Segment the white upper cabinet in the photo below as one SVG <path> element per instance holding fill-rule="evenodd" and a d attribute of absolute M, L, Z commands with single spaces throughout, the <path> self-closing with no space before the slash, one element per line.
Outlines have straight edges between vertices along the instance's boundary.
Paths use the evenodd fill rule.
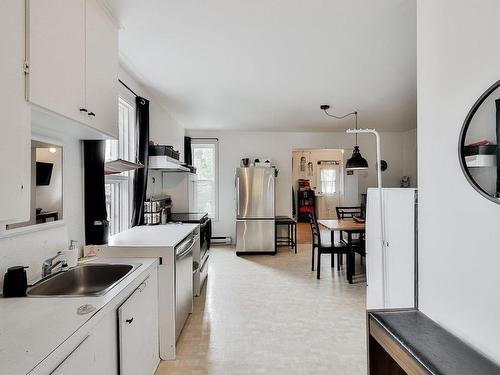
<path fill-rule="evenodd" d="M 24 1 L 0 1 L 0 50 L 4 52 L 0 60 L 0 80 L 2 87 L 0 94 L 0 106 L 1 110 L 0 123 L 0 174 L 1 178 L 0 189 L 0 221 L 29 220 L 30 198 L 30 178 L 31 148 L 30 137 L 31 131 L 29 106 L 25 99 L 25 79 L 24 74 L 25 46 L 25 6 Z"/>
<path fill-rule="evenodd" d="M 89 125 L 117 138 L 118 136 L 118 36 L 116 27 L 97 0 L 86 0 L 86 106 L 89 111 L 88 115 Z"/>
<path fill-rule="evenodd" d="M 28 47 L 29 77 L 29 100 L 33 103 L 67 117 L 79 121 L 87 121 L 87 113 L 82 111 L 85 109 L 85 0 L 30 0 L 28 12 L 29 28 Z"/>
<path fill-rule="evenodd" d="M 97 0 L 30 0 L 28 12 L 28 58 L 29 70 L 28 93 L 29 101 L 64 116 L 90 126 L 103 133 L 114 137 L 118 137 L 117 108 L 118 96 L 117 83 L 118 61 L 118 31 L 105 10 Z"/>

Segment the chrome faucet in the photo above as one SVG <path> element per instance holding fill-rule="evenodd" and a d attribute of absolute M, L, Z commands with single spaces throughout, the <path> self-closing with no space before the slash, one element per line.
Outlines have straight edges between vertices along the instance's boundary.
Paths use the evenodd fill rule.
<path fill-rule="evenodd" d="M 42 265 L 42 278 L 44 278 L 52 274 L 52 270 L 57 266 L 60 264 L 61 266 L 61 271 L 66 271 L 68 268 L 66 260 L 60 260 L 55 263 L 53 263 L 54 260 L 62 254 L 61 250 L 56 255 L 52 257 L 45 260 Z"/>

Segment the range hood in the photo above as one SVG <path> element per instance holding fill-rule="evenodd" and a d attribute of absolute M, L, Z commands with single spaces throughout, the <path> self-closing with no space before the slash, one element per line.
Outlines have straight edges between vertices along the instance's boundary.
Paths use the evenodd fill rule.
<path fill-rule="evenodd" d="M 190 172 L 190 169 L 182 165 L 179 160 L 173 158 L 165 155 L 161 156 L 149 156 L 149 169 L 158 170 L 166 172 Z"/>

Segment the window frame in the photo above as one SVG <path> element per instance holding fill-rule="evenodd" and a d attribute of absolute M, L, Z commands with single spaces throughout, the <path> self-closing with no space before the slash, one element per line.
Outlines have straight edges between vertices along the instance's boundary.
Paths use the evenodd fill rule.
<path fill-rule="evenodd" d="M 318 172 L 318 183 L 320 190 L 321 194 L 325 196 L 333 196 L 340 193 L 336 186 L 339 178 L 340 173 L 340 169 L 338 164 L 332 164 L 334 163 L 330 164 L 324 165 L 319 165 Z M 323 188 L 323 181 L 329 181 L 330 183 L 330 180 L 323 180 L 322 177 L 322 171 L 328 169 L 333 170 L 334 172 L 334 176 L 333 185 L 334 191 L 333 193 L 325 192 Z"/>
<path fill-rule="evenodd" d="M 191 138 L 191 149 L 192 159 L 194 163 L 194 148 L 196 148 L 196 145 L 212 145 L 214 150 L 214 212 L 214 216 L 210 218 L 214 222 L 219 222 L 219 144 L 218 139 L 210 138 Z M 197 174 L 195 195 L 196 193 L 196 202 L 199 203 L 198 190 L 198 184 L 200 180 L 199 175 Z M 209 181 L 204 179 L 200 181 Z"/>
<path fill-rule="evenodd" d="M 112 203 L 114 206 L 119 208 L 119 218 L 120 222 L 116 234 L 130 228 L 131 217 L 132 213 L 133 191 L 133 177 L 135 172 L 131 171 L 117 174 L 105 176 L 105 184 L 110 184 L 118 187 L 118 205 Z M 135 104 L 131 103 L 120 95 L 117 103 L 119 112 L 121 106 L 125 107 L 128 111 L 128 123 L 126 129 L 122 129 L 120 123 L 118 124 L 119 128 L 119 137 L 116 155 L 110 155 L 115 157 L 135 162 L 136 155 L 135 150 Z M 126 145 L 120 144 L 120 140 L 124 137 L 123 132 L 127 133 Z"/>

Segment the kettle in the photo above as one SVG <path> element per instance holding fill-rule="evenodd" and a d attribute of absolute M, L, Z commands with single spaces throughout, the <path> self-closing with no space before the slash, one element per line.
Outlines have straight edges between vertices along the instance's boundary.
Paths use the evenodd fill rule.
<path fill-rule="evenodd" d="M 3 297 L 21 297 L 26 296 L 27 284 L 27 277 L 26 270 L 27 266 L 14 266 L 9 268 L 8 268 L 7 272 L 4 277 L 3 290 Z"/>

